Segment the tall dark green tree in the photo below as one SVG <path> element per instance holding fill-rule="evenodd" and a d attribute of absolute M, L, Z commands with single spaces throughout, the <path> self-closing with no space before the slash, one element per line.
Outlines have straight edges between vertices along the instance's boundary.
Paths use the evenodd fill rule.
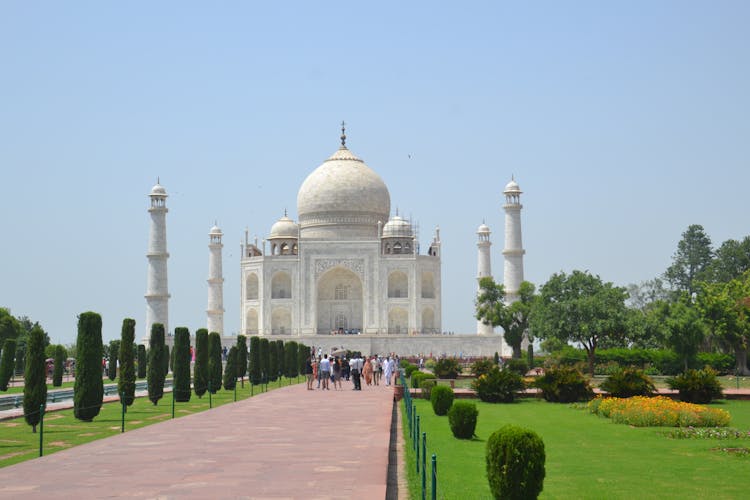
<path fill-rule="evenodd" d="M 714 257 L 707 267 L 705 275 L 707 281 L 726 283 L 733 279 L 741 278 L 744 273 L 750 270 L 750 236 L 747 236 L 740 241 L 731 239 L 723 242 L 720 247 L 716 250 Z"/>
<path fill-rule="evenodd" d="M 697 308 L 692 304 L 687 296 L 683 295 L 680 299 L 674 302 L 660 302 L 657 315 L 660 319 L 666 333 L 666 343 L 680 358 L 686 371 L 690 363 L 695 357 L 706 334 L 706 327 Z"/>
<path fill-rule="evenodd" d="M 153 323 L 149 343 L 147 377 L 148 398 L 155 406 L 163 396 L 164 391 L 165 375 L 164 371 L 166 351 L 165 348 L 165 334 L 164 325 L 160 323 Z"/>
<path fill-rule="evenodd" d="M 268 367 L 268 371 L 267 373 L 269 381 L 276 381 L 278 377 L 279 371 L 279 353 L 276 341 L 269 341 Z"/>
<path fill-rule="evenodd" d="M 3 347 L 2 356 L 0 359 L 0 391 L 7 391 L 9 382 L 12 378 L 15 366 L 16 342 L 15 338 L 6 338 Z"/>
<path fill-rule="evenodd" d="M 111 340 L 109 346 L 109 367 L 107 375 L 111 381 L 115 380 L 117 376 L 118 359 L 120 347 L 120 340 Z"/>
<path fill-rule="evenodd" d="M 193 377 L 193 382 L 195 394 L 200 398 L 205 394 L 208 388 L 209 372 L 209 343 L 208 339 L 209 335 L 207 329 L 201 328 L 196 331 L 195 356 L 194 372 Z"/>
<path fill-rule="evenodd" d="M 173 376 L 173 389 L 176 402 L 189 402 L 191 397 L 191 388 L 190 365 L 191 361 L 190 346 L 190 334 L 188 328 L 182 327 L 177 327 L 174 331 L 174 346 L 172 352 L 174 357 Z"/>
<path fill-rule="evenodd" d="M 236 362 L 237 374 L 241 381 L 241 386 L 244 387 L 244 377 L 247 372 L 248 364 L 247 339 L 245 335 L 238 335 L 237 340 L 237 358 Z"/>
<path fill-rule="evenodd" d="M 305 367 L 307 358 L 310 354 L 310 348 L 302 343 L 298 343 L 297 348 L 298 348 L 297 359 L 297 369 L 299 374 L 305 374 Z"/>
<path fill-rule="evenodd" d="M 222 351 L 221 338 L 218 332 L 212 332 L 209 334 L 208 369 L 209 391 L 213 394 L 221 388 L 222 380 Z"/>
<path fill-rule="evenodd" d="M 672 258 L 672 263 L 664 273 L 664 278 L 678 295 L 684 293 L 691 297 L 698 289 L 698 282 L 706 278 L 706 271 L 713 258 L 710 238 L 706 234 L 702 226 L 695 224 L 689 226 L 683 234 L 676 251 Z"/>
<path fill-rule="evenodd" d="M 284 343 L 285 363 L 284 365 L 285 369 L 285 375 L 289 378 L 293 378 L 297 377 L 299 373 L 297 360 L 298 352 L 298 346 L 296 342 L 292 341 L 287 341 L 289 342 Z"/>
<path fill-rule="evenodd" d="M 250 347 L 248 367 L 248 374 L 251 384 L 256 385 L 260 384 L 262 380 L 262 365 L 260 355 L 260 338 L 257 336 L 250 336 Z"/>
<path fill-rule="evenodd" d="M 624 288 L 616 287 L 610 282 L 605 283 L 598 277 L 575 269 L 569 276 L 563 272 L 555 274 L 541 287 L 539 299 L 534 301 L 530 325 L 535 337 L 543 339 L 553 338 L 565 343 L 572 342 L 581 344 L 587 352 L 589 371 L 593 377 L 596 350 L 600 342 L 610 338 L 624 335 L 627 316 L 625 303 L 626 293 Z"/>
<path fill-rule="evenodd" d="M 270 359 L 271 355 L 270 342 L 267 338 L 264 337 L 260 339 L 259 352 L 261 370 L 262 378 L 266 382 L 270 380 L 269 376 L 270 368 Z"/>
<path fill-rule="evenodd" d="M 67 354 L 64 346 L 59 344 L 55 346 L 54 353 L 54 364 L 53 379 L 52 383 L 53 387 L 61 387 Z"/>
<path fill-rule="evenodd" d="M 11 339 L 16 340 L 20 332 L 20 327 L 16 318 L 12 316 L 8 310 L 4 308 L 0 308 L 0 346 L 4 346 L 7 339 Z M 15 351 L 14 356 L 15 358 Z"/>
<path fill-rule="evenodd" d="M 35 326 L 29 334 L 24 380 L 24 393 L 23 402 L 24 416 L 27 423 L 32 426 L 33 433 L 36 433 L 36 427 L 41 418 L 41 405 L 46 404 L 47 392 L 47 387 L 46 383 L 47 373 L 47 369 L 45 358 L 44 331 L 39 327 Z"/>
<path fill-rule="evenodd" d="M 170 362 L 170 351 L 169 346 L 165 344 L 164 349 L 164 353 L 162 361 L 163 361 L 163 368 L 165 379 L 169 372 Z"/>
<path fill-rule="evenodd" d="M 237 370 L 238 372 L 237 366 L 238 350 L 236 345 L 231 347 L 228 353 L 226 365 L 224 370 L 223 381 L 224 390 L 232 390 L 236 387 Z"/>
<path fill-rule="evenodd" d="M 99 414 L 103 401 L 103 379 L 102 358 L 103 354 L 102 329 L 102 323 L 101 316 L 94 312 L 84 312 L 79 316 L 76 346 L 76 368 L 74 388 L 74 417 L 83 421 L 91 421 Z"/>
<path fill-rule="evenodd" d="M 521 359 L 522 355 L 521 344 L 529 329 L 529 320 L 535 295 L 535 288 L 533 284 L 527 281 L 523 281 L 520 286 L 517 299 L 509 304 L 506 304 L 506 293 L 502 284 L 495 283 L 492 277 L 480 278 L 480 290 L 476 302 L 476 318 L 486 324 L 503 328 L 505 341 L 513 350 L 513 357 Z"/>
<path fill-rule="evenodd" d="M 137 358 L 138 364 L 137 375 L 138 379 L 142 379 L 146 377 L 147 369 L 147 350 L 145 345 L 139 344 L 137 347 Z"/>
<path fill-rule="evenodd" d="M 120 359 L 120 375 L 118 381 L 118 391 L 122 398 L 126 406 L 131 406 L 135 398 L 135 384 L 136 378 L 134 356 L 135 320 L 130 318 L 125 318 L 122 323 L 120 349 L 119 355 Z"/>
<path fill-rule="evenodd" d="M 276 343 L 277 352 L 278 368 L 278 376 L 283 377 L 286 372 L 286 366 L 285 368 L 286 361 L 284 343 L 282 340 L 277 340 Z"/>

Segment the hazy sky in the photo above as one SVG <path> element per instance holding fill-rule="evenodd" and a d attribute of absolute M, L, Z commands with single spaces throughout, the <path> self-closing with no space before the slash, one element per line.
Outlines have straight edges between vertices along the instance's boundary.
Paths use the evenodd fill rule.
<path fill-rule="evenodd" d="M 503 188 L 513 174 L 522 188 L 526 279 L 540 286 L 557 270 L 587 269 L 618 286 L 653 278 L 665 270 L 687 225 L 702 224 L 715 244 L 750 234 L 748 186 L 750 182 L 750 3 L 745 1 L 646 1 L 622 2 L 125 2 L 0 2 L 0 211 L 2 218 L 0 305 L 40 322 L 55 342 L 74 342 L 78 313 L 92 309 L 103 315 L 105 340 L 118 338 L 123 317 L 136 318 L 139 338 L 144 335 L 149 191 L 159 175 L 168 192 L 170 326 L 203 327 L 207 302 L 208 231 L 216 219 L 224 232 L 225 332 L 240 329 L 239 248 L 245 228 L 262 239 L 286 208 L 296 221 L 296 192 L 306 176 L 339 147 L 339 122 L 347 120 L 348 146 L 382 177 L 390 189 L 392 209 L 418 222 L 423 253 L 439 225 L 443 244 L 443 330 L 474 333 L 473 305 L 477 259 L 476 230 L 483 220 L 492 228 L 493 273 L 502 280 Z"/>

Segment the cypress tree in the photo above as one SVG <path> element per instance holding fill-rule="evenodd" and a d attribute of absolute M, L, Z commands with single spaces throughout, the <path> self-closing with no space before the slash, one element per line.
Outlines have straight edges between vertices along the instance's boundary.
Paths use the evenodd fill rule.
<path fill-rule="evenodd" d="M 137 347 L 138 364 L 137 377 L 138 379 L 142 379 L 146 377 L 147 365 L 147 353 L 145 345 L 139 344 Z"/>
<path fill-rule="evenodd" d="M 264 337 L 260 339 L 259 350 L 259 354 L 261 371 L 261 375 L 262 381 L 269 382 L 270 360 L 270 341 Z"/>
<path fill-rule="evenodd" d="M 262 368 L 260 356 L 260 339 L 257 335 L 250 337 L 250 347 L 248 367 L 248 375 L 251 384 L 256 385 L 260 384 L 262 379 Z"/>
<path fill-rule="evenodd" d="M 9 382 L 13 375 L 15 364 L 16 340 L 8 338 L 5 341 L 2 352 L 2 357 L 0 360 L 0 391 L 7 391 Z"/>
<path fill-rule="evenodd" d="M 237 370 L 238 372 L 237 363 L 238 355 L 239 351 L 237 346 L 232 346 L 228 353 L 223 379 L 223 385 L 225 390 L 232 390 L 236 387 Z"/>
<path fill-rule="evenodd" d="M 286 365 L 286 359 L 285 355 L 284 342 L 281 340 L 277 340 L 276 344 L 278 360 L 278 376 L 279 378 L 283 377 L 286 372 L 285 363 Z"/>
<path fill-rule="evenodd" d="M 208 330 L 203 328 L 196 331 L 195 357 L 194 372 L 194 388 L 196 395 L 200 398 L 206 392 L 208 385 Z"/>
<path fill-rule="evenodd" d="M 175 354 L 174 349 L 175 345 L 173 342 L 173 347 L 169 352 L 170 356 L 169 357 L 169 366 L 168 364 L 169 371 L 174 372 L 174 364 Z"/>
<path fill-rule="evenodd" d="M 190 364 L 191 360 L 190 351 L 190 336 L 188 328 L 183 327 L 179 327 L 174 329 L 174 345 L 172 350 L 172 354 L 174 358 L 173 375 L 173 389 L 176 402 L 189 402 L 191 397 L 190 376 Z"/>
<path fill-rule="evenodd" d="M 134 352 L 135 320 L 126 317 L 122 322 L 120 349 L 119 355 L 120 359 L 120 375 L 118 381 L 118 391 L 122 398 L 127 407 L 133 404 L 135 396 L 135 383 L 136 377 L 134 359 Z"/>
<path fill-rule="evenodd" d="M 41 419 L 41 415 L 40 406 L 46 402 L 47 392 L 46 377 L 47 373 L 47 368 L 45 360 L 44 343 L 44 331 L 36 324 L 29 333 L 28 337 L 26 361 L 24 377 L 24 393 L 23 402 L 24 416 L 27 423 L 32 426 L 33 433 L 36 433 L 36 427 Z"/>
<path fill-rule="evenodd" d="M 167 375 L 168 375 L 170 367 L 170 358 L 171 354 L 170 351 L 169 346 L 165 344 L 164 349 L 163 360 L 162 358 L 163 364 L 163 368 L 165 379 Z"/>
<path fill-rule="evenodd" d="M 165 377 L 164 369 L 165 363 L 164 325 L 160 323 L 153 323 L 149 343 L 147 375 L 148 398 L 155 405 L 163 396 Z"/>
<path fill-rule="evenodd" d="M 276 341 L 269 342 L 268 359 L 268 366 L 267 377 L 268 381 L 276 381 L 278 377 L 279 371 L 279 358 L 277 345 Z"/>
<path fill-rule="evenodd" d="M 103 380 L 102 367 L 103 345 L 101 332 L 102 328 L 101 316 L 94 312 L 84 312 L 79 316 L 76 346 L 77 350 L 75 382 L 74 387 L 74 416 L 78 419 L 84 421 L 91 421 L 99 414 L 103 400 Z"/>
<path fill-rule="evenodd" d="M 64 365 L 66 360 L 66 350 L 64 346 L 60 345 L 56 345 L 54 351 L 54 366 L 53 379 L 52 383 L 53 387 L 60 387 L 62 383 L 64 369 Z"/>
<path fill-rule="evenodd" d="M 209 337 L 208 364 L 208 379 L 210 383 L 209 388 L 210 392 L 214 394 L 221 388 L 222 380 L 222 348 L 220 335 L 216 332 L 210 332 Z"/>
<path fill-rule="evenodd" d="M 300 343 L 298 344 L 297 365 L 298 373 L 304 375 L 305 373 L 305 367 L 307 358 L 310 354 L 310 348 L 304 344 Z"/>
<path fill-rule="evenodd" d="M 286 376 L 291 379 L 297 377 L 298 373 L 297 360 L 298 350 L 297 343 L 293 341 L 289 341 L 284 344 L 285 362 L 284 366 L 285 368 Z"/>
<path fill-rule="evenodd" d="M 241 381 L 241 386 L 244 387 L 244 377 L 247 372 L 248 359 L 247 352 L 247 341 L 245 335 L 238 335 L 237 342 L 237 357 L 236 361 L 237 375 Z"/>
<path fill-rule="evenodd" d="M 120 340 L 111 340 L 109 347 L 109 369 L 107 374 L 110 380 L 113 381 L 117 378 L 117 370 L 118 358 L 120 347 Z"/>

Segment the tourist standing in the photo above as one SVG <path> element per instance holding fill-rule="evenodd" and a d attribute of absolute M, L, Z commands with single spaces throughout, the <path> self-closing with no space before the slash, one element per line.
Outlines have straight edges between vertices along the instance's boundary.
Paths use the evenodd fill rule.
<path fill-rule="evenodd" d="M 354 386 L 353 390 L 361 390 L 361 381 L 360 377 L 362 366 L 362 362 L 359 352 L 353 356 L 353 357 L 350 363 L 351 374 Z"/>
<path fill-rule="evenodd" d="M 389 355 L 384 362 L 384 375 L 386 383 L 386 387 L 391 385 L 391 379 L 392 371 L 393 367 L 391 359 Z"/>
<path fill-rule="evenodd" d="M 307 386 L 307 390 L 313 390 L 313 386 L 314 368 L 313 369 L 314 362 L 312 356 L 308 356 L 305 363 L 305 371 Z"/>
<path fill-rule="evenodd" d="M 321 390 L 329 390 L 330 374 L 331 370 L 331 366 L 330 361 L 325 353 L 323 358 L 320 362 L 319 371 L 322 384 Z"/>
<path fill-rule="evenodd" d="M 341 384 L 342 364 L 338 357 L 335 357 L 332 368 L 334 389 L 338 390 L 342 388 Z"/>
<path fill-rule="evenodd" d="M 372 382 L 373 374 L 372 365 L 369 359 L 366 356 L 363 361 L 363 373 L 365 380 L 367 386 L 371 386 Z"/>
<path fill-rule="evenodd" d="M 380 377 L 382 373 L 381 365 L 378 356 L 373 356 L 371 360 L 374 384 L 379 385 Z"/>

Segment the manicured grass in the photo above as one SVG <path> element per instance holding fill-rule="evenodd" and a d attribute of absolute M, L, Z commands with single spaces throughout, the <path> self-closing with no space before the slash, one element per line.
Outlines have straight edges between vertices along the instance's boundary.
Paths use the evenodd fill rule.
<path fill-rule="evenodd" d="M 114 435 L 121 432 L 121 406 L 119 402 L 104 403 L 100 414 L 91 422 L 83 422 L 74 418 L 72 408 L 48 413 L 44 417 L 44 454 L 46 455 L 74 446 Z M 33 434 L 30 426 L 22 418 L 0 421 L 0 467 L 39 457 L 39 433 Z M 125 415 L 125 432 L 159 422 L 171 419 L 172 392 L 166 394 L 155 407 L 146 397 L 137 398 Z M 206 394 L 200 399 L 193 394 L 189 403 L 175 403 L 175 418 L 204 411 L 209 409 L 209 395 Z M 222 390 L 211 396 L 213 407 L 220 406 L 234 401 L 234 391 Z M 245 399 L 251 396 L 250 384 L 246 380 L 243 388 L 237 385 L 237 400 Z M 279 381 L 268 384 L 268 391 L 279 387 Z M 261 392 L 262 386 L 255 386 L 253 390 L 254 396 Z M 283 386 L 289 385 L 289 379 L 283 379 Z M 292 379 L 292 383 L 298 383 L 300 379 Z"/>
<path fill-rule="evenodd" d="M 55 390 L 64 389 L 69 389 L 74 387 L 74 381 L 70 381 L 68 382 L 63 382 L 60 387 L 53 387 L 52 383 L 47 384 L 47 388 L 48 392 Z M 14 387 L 9 387 L 7 391 L 0 392 L 0 396 L 4 395 L 15 394 L 23 393 L 25 387 L 21 386 Z M 109 379 L 105 379 L 105 384 L 110 383 Z"/>
<path fill-rule="evenodd" d="M 421 431 L 427 432 L 428 492 L 430 487 L 429 458 L 434 452 L 437 456 L 438 484 L 438 498 L 491 499 L 485 471 L 485 449 L 487 437 L 504 424 L 510 423 L 531 429 L 542 437 L 546 451 L 546 477 L 541 498 L 592 498 L 596 499 L 667 498 L 742 498 L 748 496 L 748 487 L 745 480 L 750 463 L 750 457 L 742 457 L 711 450 L 717 447 L 750 447 L 750 440 L 672 439 L 665 436 L 669 428 L 635 428 L 615 423 L 571 406 L 525 399 L 513 404 L 488 404 L 476 401 L 479 413 L 476 437 L 468 442 L 452 437 L 447 418 L 435 416 L 428 401 L 414 399 L 421 422 Z M 731 427 L 750 430 L 750 401 L 727 401 L 716 405 L 729 411 L 732 416 Z M 415 455 L 408 437 L 408 425 L 403 422 L 406 443 L 410 498 L 421 498 L 421 479 L 415 475 Z"/>

